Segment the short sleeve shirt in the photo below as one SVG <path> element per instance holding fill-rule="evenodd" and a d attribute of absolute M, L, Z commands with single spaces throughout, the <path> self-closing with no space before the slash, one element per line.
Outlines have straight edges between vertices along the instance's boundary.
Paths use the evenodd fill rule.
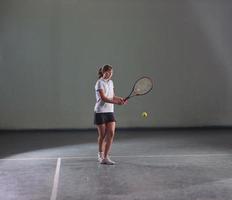
<path fill-rule="evenodd" d="M 99 78 L 101 79 L 98 79 L 95 85 L 96 105 L 95 103 L 94 111 L 97 113 L 112 112 L 114 112 L 114 104 L 110 103 L 107 103 L 102 100 L 99 93 L 99 90 L 102 89 L 106 97 L 110 99 L 113 99 L 114 94 L 114 90 L 113 81 L 111 80 L 104 80 L 103 78 Z"/>

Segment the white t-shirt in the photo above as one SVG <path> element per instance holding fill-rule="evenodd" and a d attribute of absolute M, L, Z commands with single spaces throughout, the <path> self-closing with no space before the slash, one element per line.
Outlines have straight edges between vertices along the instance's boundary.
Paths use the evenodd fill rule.
<path fill-rule="evenodd" d="M 113 99 L 114 94 L 114 90 L 113 81 L 111 80 L 104 80 L 103 78 L 99 78 L 101 79 L 98 79 L 95 85 L 96 103 L 94 109 L 95 112 L 97 113 L 114 112 L 114 104 L 110 103 L 107 103 L 102 100 L 99 93 L 99 89 L 102 89 L 106 97 L 110 99 Z"/>

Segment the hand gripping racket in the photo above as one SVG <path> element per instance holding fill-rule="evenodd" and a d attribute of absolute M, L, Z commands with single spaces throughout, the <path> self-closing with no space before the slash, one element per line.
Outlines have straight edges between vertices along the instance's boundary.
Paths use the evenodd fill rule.
<path fill-rule="evenodd" d="M 137 96 L 139 96 L 144 95 L 148 93 L 152 90 L 153 86 L 153 81 L 150 77 L 144 76 L 136 80 L 133 87 L 131 93 L 123 100 L 125 101 L 132 97 Z"/>

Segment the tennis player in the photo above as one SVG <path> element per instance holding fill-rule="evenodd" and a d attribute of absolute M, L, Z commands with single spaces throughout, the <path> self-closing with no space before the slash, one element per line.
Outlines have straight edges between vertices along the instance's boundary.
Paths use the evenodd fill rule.
<path fill-rule="evenodd" d="M 115 133 L 115 129 L 116 121 L 114 115 L 114 104 L 120 105 L 124 105 L 127 101 L 126 101 L 121 97 L 115 96 L 114 92 L 114 88 L 113 81 L 111 80 L 113 73 L 113 68 L 109 65 L 105 65 L 99 69 L 98 74 L 98 79 L 95 85 L 96 103 L 94 109 L 94 123 L 96 126 L 99 134 L 98 139 L 98 150 L 99 148 L 98 156 L 98 160 L 101 164 L 105 164 L 112 165 L 116 163 L 110 159 L 109 154 L 113 141 Z"/>

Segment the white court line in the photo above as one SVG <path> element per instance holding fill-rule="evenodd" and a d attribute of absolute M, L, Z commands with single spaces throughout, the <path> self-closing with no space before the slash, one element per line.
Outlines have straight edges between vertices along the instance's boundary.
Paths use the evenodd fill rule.
<path fill-rule="evenodd" d="M 59 158 L 55 157 L 34 157 L 22 158 L 18 157 L 20 158 L 6 158 L 0 159 L 0 161 L 6 161 L 4 160 L 9 161 L 17 161 L 32 160 L 56 160 Z"/>
<path fill-rule="evenodd" d="M 118 155 L 112 156 L 110 157 L 125 158 L 152 158 L 173 157 L 202 157 L 219 156 L 232 156 L 231 152 L 230 154 L 223 153 L 219 153 L 217 154 L 165 154 L 147 155 Z M 37 157 L 27 158 L 6 158 L 0 159 L 0 161 L 15 161 L 32 160 L 51 160 L 64 159 L 94 159 L 97 157 L 95 156 L 67 156 L 63 157 L 59 157 L 59 158 L 55 157 Z"/>
<path fill-rule="evenodd" d="M 170 154 L 172 155 L 165 154 L 167 155 L 163 154 L 159 155 L 158 154 L 156 155 L 131 155 L 111 156 L 112 157 L 117 158 L 115 157 L 120 158 L 154 158 L 158 157 L 156 158 L 169 157 L 202 157 L 219 156 L 232 156 L 232 154 Z M 83 159 L 96 158 L 96 156 L 92 157 L 93 156 L 79 156 L 75 157 L 62 157 L 62 159 Z"/>
<path fill-rule="evenodd" d="M 169 157 L 203 157 L 218 156 L 232 156 L 232 154 L 165 154 L 167 155 L 163 154 L 159 154 L 155 155 L 142 155 L 128 156 L 130 155 L 126 156 L 128 155 L 122 156 L 111 156 L 114 157 L 131 158 L 129 157 L 133 158 L 154 158 L 158 157 L 156 158 Z"/>
<path fill-rule="evenodd" d="M 58 158 L 57 161 L 56 169 L 54 179 L 53 185 L 52 192 L 50 200 L 56 200 L 58 188 L 59 178 L 60 172 L 61 158 Z"/>

